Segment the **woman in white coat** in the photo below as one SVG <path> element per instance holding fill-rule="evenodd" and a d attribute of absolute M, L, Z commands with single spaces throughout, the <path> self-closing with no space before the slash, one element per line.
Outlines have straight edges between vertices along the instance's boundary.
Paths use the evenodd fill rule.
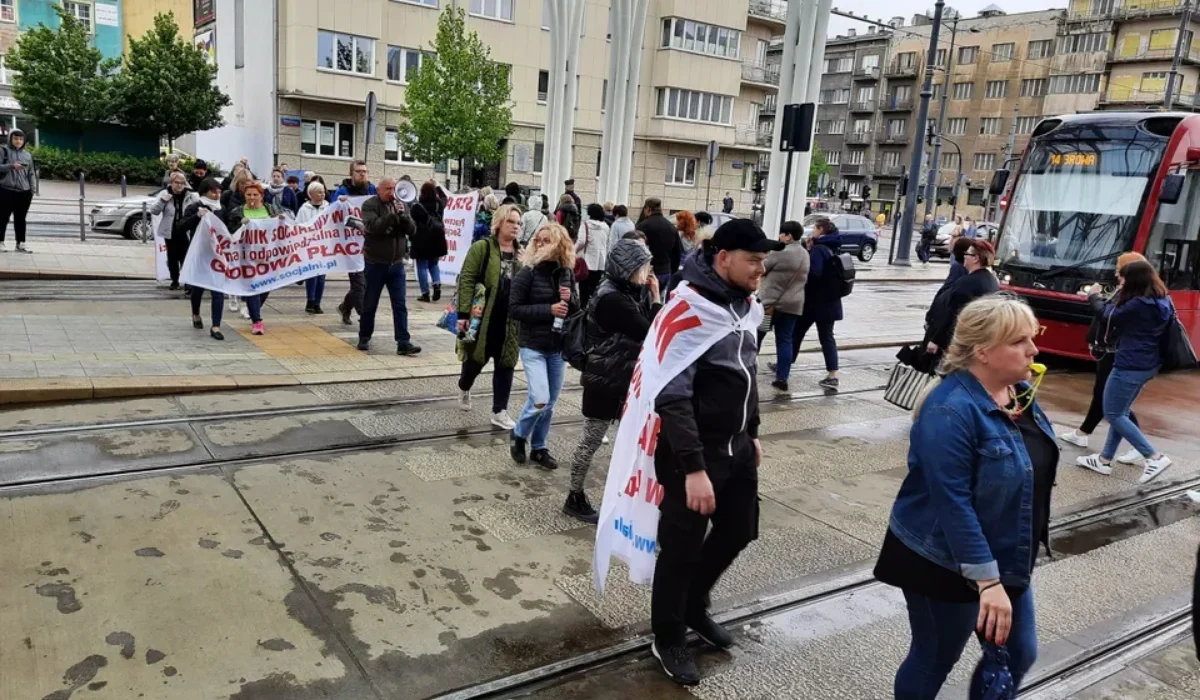
<path fill-rule="evenodd" d="M 314 220 L 328 208 L 329 204 L 326 198 L 325 186 L 319 181 L 311 181 L 306 191 L 307 200 L 300 208 L 297 214 L 296 220 L 298 224 L 306 224 Z M 306 297 L 306 313 L 313 314 L 323 314 L 320 305 L 324 291 L 326 280 L 325 274 L 305 279 Z"/>

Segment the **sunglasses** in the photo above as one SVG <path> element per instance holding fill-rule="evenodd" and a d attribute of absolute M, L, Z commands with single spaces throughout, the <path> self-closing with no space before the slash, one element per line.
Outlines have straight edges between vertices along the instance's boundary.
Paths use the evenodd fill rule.
<path fill-rule="evenodd" d="M 970 257 L 977 258 L 979 257 L 977 253 L 971 252 L 965 252 L 967 253 L 963 253 L 964 257 Z"/>

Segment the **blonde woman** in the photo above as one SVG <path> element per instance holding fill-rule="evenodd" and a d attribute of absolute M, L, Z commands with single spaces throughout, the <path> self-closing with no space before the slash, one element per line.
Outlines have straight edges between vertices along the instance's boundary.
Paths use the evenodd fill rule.
<path fill-rule="evenodd" d="M 574 288 L 574 245 L 566 230 L 559 224 L 547 224 L 538 230 L 521 257 L 523 267 L 513 280 L 510 298 L 509 317 L 519 323 L 518 346 L 528 388 L 528 397 L 511 435 L 510 453 L 516 463 L 525 464 L 527 443 L 531 450 L 527 458 L 545 470 L 557 469 L 557 461 L 548 453 L 547 442 L 554 406 L 564 381 L 564 361 L 561 354 L 563 319 L 580 308 Z"/>
<path fill-rule="evenodd" d="M 307 224 L 318 218 L 329 206 L 324 185 L 319 182 L 311 182 L 308 186 L 305 193 L 306 197 L 304 202 L 298 209 L 296 220 L 300 224 Z M 320 304 L 322 300 L 326 283 L 326 275 L 319 275 L 305 279 L 306 299 L 306 314 L 323 314 Z"/>
<path fill-rule="evenodd" d="M 1037 644 L 1031 573 L 1041 544 L 1047 544 L 1050 503 L 1059 454 L 1049 420 L 1036 403 L 1030 380 L 1038 322 L 1025 302 L 1005 295 L 990 295 L 968 303 L 960 314 L 942 365 L 943 378 L 915 408 L 906 476 L 896 499 L 875 574 L 880 581 L 903 589 L 911 628 L 911 647 L 895 678 L 894 695 L 897 700 L 933 700 L 974 632 L 984 649 L 984 660 L 975 671 L 968 697 L 973 700 L 983 697 L 982 665 L 994 658 L 996 646 L 1006 646 L 1010 671 L 1016 688 L 1037 657 Z"/>

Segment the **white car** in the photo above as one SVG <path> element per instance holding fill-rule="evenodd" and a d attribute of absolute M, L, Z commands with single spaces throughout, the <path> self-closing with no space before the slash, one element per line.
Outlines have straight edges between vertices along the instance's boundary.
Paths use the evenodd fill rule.
<path fill-rule="evenodd" d="M 944 258 L 949 258 L 951 254 L 950 247 L 950 239 L 956 224 L 952 222 L 940 227 L 931 250 L 932 254 Z M 998 232 L 998 225 L 990 222 L 976 222 L 977 237 L 984 240 L 993 240 Z"/>
<path fill-rule="evenodd" d="M 147 239 L 153 237 L 149 217 L 143 218 L 143 203 L 148 211 L 153 203 L 161 194 L 164 189 L 160 188 L 144 196 L 137 195 L 98 202 L 92 209 L 90 215 L 91 230 L 109 233 L 117 233 L 128 239 L 141 239 L 144 234 Z"/>

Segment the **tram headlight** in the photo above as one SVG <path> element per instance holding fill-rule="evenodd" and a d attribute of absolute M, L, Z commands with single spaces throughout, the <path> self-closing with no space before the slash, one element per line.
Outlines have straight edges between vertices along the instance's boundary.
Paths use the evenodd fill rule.
<path fill-rule="evenodd" d="M 1008 273 L 1004 273 L 1000 275 L 999 280 L 1000 283 L 1006 285 L 1010 285 L 1012 281 L 1012 275 Z"/>

